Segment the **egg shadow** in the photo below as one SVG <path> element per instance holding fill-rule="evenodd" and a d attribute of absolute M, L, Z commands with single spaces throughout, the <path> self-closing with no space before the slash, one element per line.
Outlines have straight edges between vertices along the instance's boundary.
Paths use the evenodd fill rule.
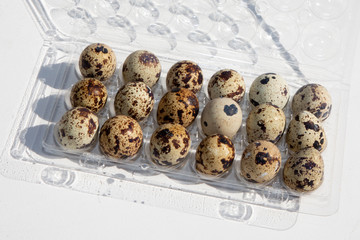
<path fill-rule="evenodd" d="M 61 63 L 49 64 L 41 67 L 38 74 L 37 78 L 42 81 L 43 81 L 43 83 L 55 89 L 65 89 L 69 88 L 72 84 L 76 82 L 80 79 L 78 75 L 76 73 L 76 67 L 74 63 L 71 63 L 63 62 Z"/>
<path fill-rule="evenodd" d="M 47 130 L 49 126 L 44 124 L 41 125 L 38 125 L 31 127 L 25 129 L 21 131 L 20 135 L 20 139 L 21 143 L 23 143 L 29 151 L 28 150 L 29 155 L 36 159 L 36 157 L 32 156 L 32 152 L 42 157 L 48 158 L 50 159 L 54 159 L 57 157 L 54 155 L 49 154 L 44 151 L 42 143 L 43 143 L 43 137 Z"/>
<path fill-rule="evenodd" d="M 49 121 L 53 121 L 53 114 L 52 108 L 53 110 L 56 103 L 57 105 L 58 97 L 55 95 L 50 95 L 39 99 L 33 103 L 32 107 L 35 114 L 36 114 L 41 118 L 44 120 Z"/>

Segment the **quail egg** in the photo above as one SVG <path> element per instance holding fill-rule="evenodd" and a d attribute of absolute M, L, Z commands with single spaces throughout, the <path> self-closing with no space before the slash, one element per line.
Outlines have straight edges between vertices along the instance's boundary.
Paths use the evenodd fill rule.
<path fill-rule="evenodd" d="M 323 181 L 324 169 L 324 165 L 322 157 L 320 153 L 316 150 L 312 148 L 308 148 L 299 151 L 291 156 L 286 162 L 284 166 L 283 173 L 283 179 L 285 184 L 291 189 L 300 192 L 305 192 L 312 191 L 316 189 L 321 185 Z"/>
<path fill-rule="evenodd" d="M 321 85 L 317 84 L 309 84 L 300 88 L 296 93 L 293 98 L 292 105 L 292 110 L 294 114 L 304 110 L 309 111 L 322 121 L 326 120 L 329 116 L 331 112 L 332 104 L 331 97 L 326 88 Z"/>
<path fill-rule="evenodd" d="M 128 116 L 122 115 L 118 115 L 111 118 L 106 121 L 101 128 L 99 140 L 100 146 L 101 151 L 107 156 L 111 158 L 116 159 L 125 158 L 133 156 L 138 152 L 142 144 L 143 136 L 142 130 L 140 126 L 137 121 Z"/>
<path fill-rule="evenodd" d="M 249 144 L 244 150 L 240 164 L 240 173 L 242 177 L 246 180 L 250 182 L 259 183 L 267 183 L 274 179 L 278 173 L 280 169 L 281 163 L 281 154 L 277 146 L 272 143 L 268 141 L 263 140 L 259 140 Z"/>
<path fill-rule="evenodd" d="M 273 143 L 277 143 L 283 135 L 285 129 L 286 119 L 285 115 L 282 109 L 268 103 L 264 103 L 259 105 L 252 109 L 248 116 L 246 123 L 246 126 L 248 142 L 253 142 L 257 140 L 265 140 L 269 141 Z"/>
<path fill-rule="evenodd" d="M 116 58 L 115 54 L 112 49 L 108 46 L 104 44 L 100 43 L 95 43 L 86 47 L 83 51 L 80 56 L 79 62 L 79 66 L 81 74 L 86 78 L 88 77 L 95 78 L 101 81 L 105 81 L 112 77 L 115 71 L 116 67 Z"/>
<path fill-rule="evenodd" d="M 243 77 L 239 73 L 234 70 L 230 69 L 224 69 L 215 73 L 211 78 L 208 85 L 208 92 L 210 99 L 219 98 L 225 97 L 230 98 L 237 102 L 239 102 L 243 97 L 245 93 L 245 83 Z"/>
<path fill-rule="evenodd" d="M 280 75 L 273 73 L 267 73 L 261 75 L 255 79 L 251 85 L 249 93 L 249 100 L 253 106 L 257 106 L 263 103 L 270 103 L 280 108 L 284 108 L 287 103 L 289 99 L 289 89 L 288 85 L 284 79 Z"/>
<path fill-rule="evenodd" d="M 199 111 L 199 103 L 197 98 L 195 94 L 191 91 L 187 89 L 183 88 L 175 88 L 165 94 L 160 101 L 157 112 L 157 121 L 159 125 L 166 123 L 178 123 L 184 126 L 184 127 L 188 127 L 195 119 Z"/>
<path fill-rule="evenodd" d="M 231 138 L 235 136 L 241 125 L 242 121 L 242 112 L 240 106 L 233 99 L 227 98 L 215 98 L 207 103 L 202 113 L 201 118 L 201 124 L 204 134 L 208 136 L 214 134 L 221 134 Z"/>
<path fill-rule="evenodd" d="M 153 108 L 154 104 L 154 97 L 152 92 L 150 88 L 143 82 L 130 82 L 119 89 L 117 93 L 114 101 L 114 105 L 115 111 L 117 115 L 124 115 L 129 116 L 136 120 L 136 121 L 140 121 L 146 118 L 151 112 Z"/>
<path fill-rule="evenodd" d="M 156 165 L 165 166 L 176 166 L 184 162 L 186 157 L 189 152 L 191 144 L 191 139 L 189 134 L 185 127 L 179 124 L 166 123 L 162 125 L 155 130 L 151 137 L 150 144 L 150 152 L 151 158 Z"/>
<path fill-rule="evenodd" d="M 70 96 L 70 100 L 73 107 L 77 107 L 79 106 L 88 108 L 95 113 L 99 112 L 105 105 L 107 101 L 108 93 L 107 95 L 107 90 L 103 83 L 98 80 L 94 78 L 85 78 L 74 85 L 71 90 Z"/>
<path fill-rule="evenodd" d="M 196 157 L 195 167 L 198 172 L 206 175 L 219 176 L 228 171 L 231 167 L 235 157 L 235 150 L 232 141 L 226 136 L 219 134 L 209 136 L 202 140 L 197 149 L 196 153 Z"/>
<path fill-rule="evenodd" d="M 324 129 L 320 120 L 316 116 L 311 113 L 307 111 L 301 111 L 293 117 L 293 118 L 290 122 L 286 135 L 286 141 L 289 147 L 289 149 L 295 152 L 305 148 L 312 147 L 316 149 L 321 152 L 325 149 L 327 145 L 327 141 Z"/>
<path fill-rule="evenodd" d="M 196 93 L 200 91 L 202 87 L 203 81 L 203 76 L 201 68 L 195 63 L 191 61 L 185 60 L 175 63 L 169 70 L 166 78 L 166 82 L 168 90 L 176 88 L 186 88 Z"/>
<path fill-rule="evenodd" d="M 76 107 L 66 112 L 56 126 L 55 135 L 57 142 L 65 148 L 70 150 L 83 149 L 88 147 L 92 145 L 95 141 L 99 126 L 98 117 L 92 112 L 88 108 L 80 107 Z"/>
<path fill-rule="evenodd" d="M 123 64 L 122 72 L 125 83 L 133 81 L 139 81 L 143 82 L 150 87 L 154 86 L 158 81 L 160 77 L 161 73 L 161 65 L 159 59 L 151 52 L 144 50 L 139 50 L 130 54 L 126 59 Z"/>

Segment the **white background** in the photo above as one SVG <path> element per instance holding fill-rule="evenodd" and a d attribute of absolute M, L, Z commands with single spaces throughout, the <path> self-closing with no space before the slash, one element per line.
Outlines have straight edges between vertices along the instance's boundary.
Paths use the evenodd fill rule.
<path fill-rule="evenodd" d="M 300 214 L 296 224 L 287 231 L 277 231 L 250 226 L 240 223 L 203 217 L 104 197 L 91 195 L 43 185 L 39 185 L 7 179 L 0 175 L 0 239 L 145 239 L 262 239 L 266 238 L 273 239 L 360 239 L 360 169 L 359 144 L 358 137 L 360 133 L 359 120 L 360 115 L 359 100 L 360 81 L 358 72 L 360 61 L 360 41 L 358 41 L 352 77 L 352 84 L 347 127 L 347 139 L 345 149 L 340 205 L 338 212 L 331 216 L 323 217 Z M 1 86 L 0 97 L 1 112 L 0 119 L 0 148 L 3 149 L 31 74 L 34 67 L 43 41 L 34 22 L 22 1 L 13 1 L 8 0 L 0 2 L 0 81 Z M 354 28 L 359 27 L 360 23 L 354 23 Z"/>

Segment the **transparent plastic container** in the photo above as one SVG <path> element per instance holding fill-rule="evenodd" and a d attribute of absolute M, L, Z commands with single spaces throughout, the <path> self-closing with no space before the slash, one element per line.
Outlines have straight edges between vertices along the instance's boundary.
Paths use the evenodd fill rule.
<path fill-rule="evenodd" d="M 162 207 L 276 229 L 287 229 L 295 223 L 298 212 L 319 215 L 329 215 L 335 213 L 338 207 L 345 136 L 347 105 L 350 85 L 349 76 L 358 29 L 352 25 L 359 20 L 356 11 L 360 3 L 354 0 L 315 1 L 299 0 L 257 0 L 180 1 L 138 0 L 121 1 L 113 0 L 68 0 L 64 1 L 48 0 L 25 0 L 26 4 L 38 25 L 45 41 L 8 141 L 1 158 L 0 171 L 5 176 L 30 182 L 45 184 Z M 333 99 L 332 115 L 323 123 L 328 139 L 328 147 L 322 154 L 325 165 L 324 181 L 321 187 L 312 193 L 300 194 L 289 191 L 282 183 L 280 174 L 268 185 L 253 184 L 241 179 L 237 170 L 243 150 L 247 144 L 245 124 L 250 108 L 247 93 L 241 103 L 243 123 L 233 141 L 237 152 L 230 172 L 219 178 L 202 177 L 194 171 L 195 151 L 203 136 L 199 119 L 203 108 L 208 101 L 207 84 L 211 76 L 217 71 L 225 68 L 235 69 L 243 76 L 248 90 L 253 80 L 262 73 L 275 72 L 283 76 L 289 84 L 291 96 L 305 83 L 320 83 L 328 89 Z M 69 93 L 71 86 L 79 80 L 78 60 L 81 52 L 87 45 L 94 42 L 102 42 L 112 47 L 116 54 L 118 64 L 116 73 L 106 84 L 109 96 L 107 106 L 98 114 L 101 125 L 114 114 L 112 101 L 122 82 L 119 72 L 126 57 L 135 50 L 146 49 L 156 54 L 163 66 L 159 83 L 153 87 L 155 102 L 154 109 L 146 121 L 141 122 L 144 138 L 143 146 L 136 156 L 124 162 L 114 162 L 101 154 L 98 144 L 87 152 L 66 152 L 55 141 L 53 132 L 55 125 L 69 108 Z M 200 112 L 194 123 L 188 128 L 192 141 L 191 149 L 183 166 L 169 169 L 156 166 L 150 159 L 148 148 L 151 135 L 156 128 L 156 110 L 160 99 L 166 91 L 165 80 L 167 72 L 173 64 L 180 60 L 190 60 L 199 64 L 203 71 L 204 84 L 201 92 L 197 94 L 200 104 Z M 289 155 L 284 136 L 277 145 L 282 153 L 282 168 Z M 290 103 L 284 109 L 288 125 L 291 118 Z"/>

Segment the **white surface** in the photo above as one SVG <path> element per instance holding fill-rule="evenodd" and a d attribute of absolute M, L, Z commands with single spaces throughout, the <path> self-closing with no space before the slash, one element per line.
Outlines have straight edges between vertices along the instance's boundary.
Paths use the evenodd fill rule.
<path fill-rule="evenodd" d="M 244 239 L 249 238 L 254 239 L 273 238 L 282 239 L 360 239 L 360 190 L 358 176 L 360 165 L 358 150 L 359 146 L 357 139 L 360 133 L 358 100 L 360 85 L 355 69 L 360 63 L 360 41 L 358 41 L 357 53 L 355 58 L 348 118 L 347 139 L 345 151 L 341 197 L 339 211 L 331 216 L 323 217 L 299 214 L 297 223 L 290 229 L 282 232 L 249 226 L 241 223 L 214 219 L 163 209 L 151 207 L 145 205 L 77 192 L 43 185 L 39 185 L 7 179 L 0 175 L 0 239 L 142 239 Z M 0 147 L 3 148 L 27 85 L 27 81 L 30 77 L 42 44 L 42 39 L 36 26 L 26 9 L 23 2 L 6 0 L 0 2 L 0 68 L 2 75 L 1 80 L 2 88 L 0 105 L 1 109 Z"/>

